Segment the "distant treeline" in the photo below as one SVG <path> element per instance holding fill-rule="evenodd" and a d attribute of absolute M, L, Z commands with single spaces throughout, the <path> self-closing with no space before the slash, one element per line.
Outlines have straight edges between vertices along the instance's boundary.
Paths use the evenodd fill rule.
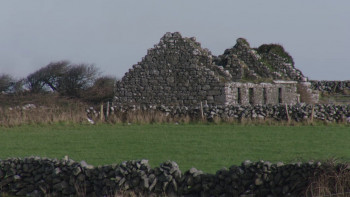
<path fill-rule="evenodd" d="M 16 79 L 12 76 L 4 73 L 0 73 L 0 94 L 8 94 L 49 93 L 47 92 L 57 93 L 63 96 L 82 99 L 86 101 L 95 103 L 102 102 L 112 99 L 114 91 L 115 77 L 109 76 L 101 76 L 98 68 L 93 65 L 83 64 L 72 64 L 67 61 L 60 61 L 58 62 L 53 62 L 28 75 L 27 77 L 20 79 Z"/>

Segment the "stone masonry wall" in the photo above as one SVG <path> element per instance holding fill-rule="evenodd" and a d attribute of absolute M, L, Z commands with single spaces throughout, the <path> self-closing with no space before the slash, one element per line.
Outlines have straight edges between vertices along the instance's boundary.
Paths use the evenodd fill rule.
<path fill-rule="evenodd" d="M 117 83 L 116 88 L 115 102 L 119 103 L 140 104 L 156 104 L 183 105 L 194 105 L 205 101 L 208 103 L 217 103 L 219 104 L 224 102 L 224 79 L 223 74 L 225 73 L 212 63 L 212 57 L 209 51 L 201 48 L 200 43 L 196 42 L 194 38 L 184 38 L 178 33 L 167 33 L 161 39 L 159 44 L 155 45 L 153 49 L 149 49 L 142 61 L 135 65 L 125 75 L 122 80 Z"/>
<path fill-rule="evenodd" d="M 320 175 L 331 170 L 344 172 L 349 170 L 346 165 L 341 164 L 335 165 L 329 165 L 318 162 L 314 162 L 287 164 L 286 165 L 280 162 L 276 164 L 264 161 L 254 162 L 246 161 L 238 166 L 233 166 L 219 170 L 214 174 L 208 174 L 194 168 L 182 173 L 175 162 L 169 161 L 162 163 L 159 167 L 151 168 L 147 160 L 127 161 L 114 165 L 109 165 L 94 167 L 83 161 L 79 163 L 67 158 L 61 160 L 36 157 L 23 158 L 25 159 L 15 158 L 0 160 L 0 195 L 5 194 L 20 196 L 71 196 L 75 195 L 82 196 L 113 196 L 117 192 L 132 191 L 139 195 L 145 196 L 149 195 L 186 196 L 268 196 L 304 196 L 311 182 Z"/>
<path fill-rule="evenodd" d="M 274 105 L 279 103 L 291 105 L 299 103 L 299 94 L 297 94 L 297 88 L 296 86 L 297 82 L 293 82 L 287 83 L 288 82 L 265 83 L 256 84 L 252 83 L 248 83 L 232 82 L 226 84 L 225 95 L 226 93 L 226 103 L 224 104 L 231 105 L 251 105 L 249 104 L 257 105 L 255 104 L 263 105 L 270 104 Z"/>

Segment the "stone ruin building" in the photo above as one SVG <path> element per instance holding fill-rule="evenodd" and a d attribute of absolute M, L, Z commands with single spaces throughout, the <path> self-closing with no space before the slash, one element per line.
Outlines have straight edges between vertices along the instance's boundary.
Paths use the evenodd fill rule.
<path fill-rule="evenodd" d="M 115 96 L 114 100 L 116 104 L 141 105 L 193 106 L 197 105 L 227 105 L 286 104 L 290 105 L 302 102 L 317 102 L 317 96 L 310 88 L 310 84 L 307 79 L 294 65 L 292 57 L 279 45 L 273 44 L 263 45 L 258 48 L 251 48 L 248 42 L 242 38 L 238 38 L 235 46 L 226 50 L 221 56 L 215 56 L 207 49 L 203 49 L 194 37 L 190 38 L 182 37 L 179 32 L 166 33 L 155 46 L 147 51 L 147 55 L 140 62 L 133 66 L 116 85 Z"/>

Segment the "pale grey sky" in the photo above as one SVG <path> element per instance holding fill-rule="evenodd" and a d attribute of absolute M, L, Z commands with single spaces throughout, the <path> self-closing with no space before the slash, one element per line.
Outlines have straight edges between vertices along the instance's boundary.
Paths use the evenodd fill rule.
<path fill-rule="evenodd" d="M 233 46 L 237 38 L 242 37 L 246 38 L 254 48 L 266 43 L 280 43 L 292 55 L 298 69 L 311 79 L 323 80 L 350 80 L 350 0 L 329 1 L 321 0 L 308 1 L 298 0 L 289 1 L 273 0 L 255 0 L 249 1 L 219 0 L 215 1 L 199 0 L 138 0 L 104 0 L 100 1 L 84 0 L 33 0 L 29 1 L 15 0 L 0 0 L 0 73 L 6 73 L 18 77 L 24 77 L 53 61 L 68 60 L 74 63 L 84 63 L 97 65 L 104 75 L 111 75 L 119 78 L 146 55 L 147 49 L 158 43 L 164 33 L 178 31 L 187 37 L 195 36 L 202 46 L 212 51 L 214 55 L 222 54 L 225 49 Z"/>

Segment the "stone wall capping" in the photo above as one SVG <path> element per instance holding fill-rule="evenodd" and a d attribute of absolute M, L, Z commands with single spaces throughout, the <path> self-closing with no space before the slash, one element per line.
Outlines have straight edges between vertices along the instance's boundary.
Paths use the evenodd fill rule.
<path fill-rule="evenodd" d="M 274 80 L 273 83 L 278 84 L 296 84 L 299 82 L 295 81 L 291 81 L 279 80 Z"/>

